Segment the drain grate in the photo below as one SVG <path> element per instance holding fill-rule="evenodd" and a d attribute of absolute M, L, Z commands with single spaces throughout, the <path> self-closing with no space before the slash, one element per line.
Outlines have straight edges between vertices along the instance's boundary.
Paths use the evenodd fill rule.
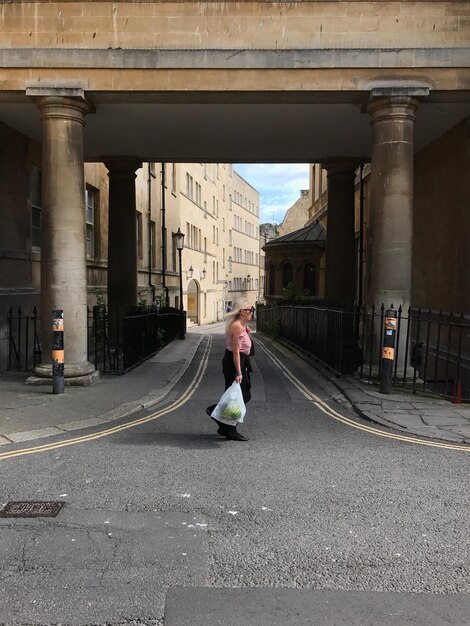
<path fill-rule="evenodd" d="M 5 518 L 13 518 L 20 517 L 24 518 L 45 517 L 56 517 L 64 505 L 64 502 L 42 501 L 43 502 L 27 501 L 20 501 L 16 502 L 8 502 L 4 508 L 0 512 L 0 517 Z"/>

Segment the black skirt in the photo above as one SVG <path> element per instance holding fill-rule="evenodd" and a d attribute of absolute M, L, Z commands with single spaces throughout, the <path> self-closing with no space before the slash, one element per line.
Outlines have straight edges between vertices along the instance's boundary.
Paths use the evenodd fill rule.
<path fill-rule="evenodd" d="M 242 375 L 241 390 L 245 404 L 247 404 L 251 398 L 251 383 L 250 374 L 252 370 L 250 359 L 247 354 L 240 352 L 240 363 Z M 222 363 L 222 369 L 225 380 L 225 389 L 229 388 L 235 380 L 236 374 L 236 370 L 233 359 L 233 352 L 227 349 L 226 348 Z"/>

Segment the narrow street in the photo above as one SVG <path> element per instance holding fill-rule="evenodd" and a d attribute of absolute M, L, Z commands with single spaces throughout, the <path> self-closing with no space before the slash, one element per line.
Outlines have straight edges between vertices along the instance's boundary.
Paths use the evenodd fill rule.
<path fill-rule="evenodd" d="M 55 519 L 0 519 L 0 624 L 146 624 L 150 625 L 361 624 L 470 624 L 470 551 L 468 539 L 468 452 L 412 443 L 391 432 L 363 421 L 327 397 L 317 383 L 318 374 L 290 354 L 257 339 L 251 400 L 244 423 L 239 428 L 250 440 L 238 443 L 221 438 L 205 411 L 223 392 L 221 364 L 224 336 L 219 330 L 203 338 L 191 366 L 161 406 L 115 423 L 109 434 L 103 426 L 79 432 L 76 436 L 88 435 L 88 441 L 70 442 L 70 435 L 31 443 L 29 454 L 1 460 L 1 502 L 29 500 L 65 501 L 65 507 Z M 10 446 L 8 451 L 26 447 Z"/>

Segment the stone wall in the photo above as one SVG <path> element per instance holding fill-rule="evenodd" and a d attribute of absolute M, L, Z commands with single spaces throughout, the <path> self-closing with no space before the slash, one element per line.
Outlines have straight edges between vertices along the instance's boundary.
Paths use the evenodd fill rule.
<path fill-rule="evenodd" d="M 414 187 L 413 252 L 412 299 L 414 305 L 470 314 L 470 119 L 467 118 L 422 150 L 415 158 Z"/>
<path fill-rule="evenodd" d="M 30 184 L 31 162 L 40 165 L 40 146 L 28 138 L 0 122 L 0 144 L 3 148 L 0 152 L 0 177 L 2 193 L 2 224 L 0 230 L 0 287 L 4 289 L 13 287 L 21 288 L 34 286 L 33 277 L 33 263 L 36 258 L 35 254 L 31 252 L 31 213 Z"/>
<path fill-rule="evenodd" d="M 303 228 L 308 220 L 309 209 L 311 202 L 308 190 L 301 190 L 301 196 L 287 211 L 283 220 L 279 227 L 279 236 L 282 236 Z"/>
<path fill-rule="evenodd" d="M 467 45 L 470 16 L 470 5 L 466 2 L 423 1 L 411 2 L 407 0 L 384 2 L 360 1 L 280 2 L 16 2 L 2 3 L 1 10 L 3 27 L 0 42 L 2 48 L 31 48 L 152 49 L 156 48 L 179 49 L 217 49 L 238 48 L 247 49 L 378 48 L 443 47 Z"/>

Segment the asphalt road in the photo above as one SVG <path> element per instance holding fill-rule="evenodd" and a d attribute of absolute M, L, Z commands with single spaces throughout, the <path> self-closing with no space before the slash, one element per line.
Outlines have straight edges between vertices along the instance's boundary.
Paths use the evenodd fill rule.
<path fill-rule="evenodd" d="M 169 602 L 164 626 L 293 624 L 470 624 L 470 574 L 468 454 L 454 450 L 415 444 L 385 436 L 391 432 L 373 428 L 328 398 L 311 368 L 266 346 L 275 359 L 259 345 L 254 365 L 253 394 L 241 432 L 250 437 L 249 442 L 234 442 L 220 438 L 204 407 L 217 401 L 224 387 L 221 371 L 222 335 L 216 334 L 202 341 L 197 357 L 173 391 L 159 417 L 102 437 L 0 462 L 1 481 L 0 502 L 20 500 L 60 500 L 67 503 L 56 519 L 0 519 L 0 624 L 163 624 L 166 598 Z M 343 424 L 302 393 L 302 384 L 354 423 Z M 279 367 L 289 369 L 290 381 Z M 144 412 L 131 420 L 151 415 Z"/>

